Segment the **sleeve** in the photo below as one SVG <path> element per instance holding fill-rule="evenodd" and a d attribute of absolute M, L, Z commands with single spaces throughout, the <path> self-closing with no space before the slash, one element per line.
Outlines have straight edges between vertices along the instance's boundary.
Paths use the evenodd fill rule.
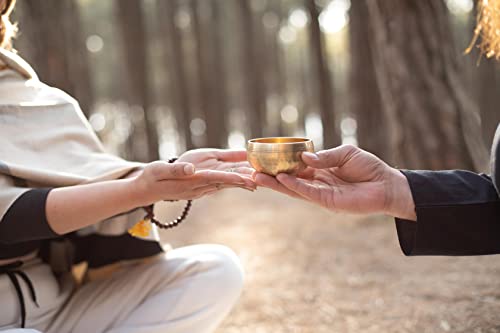
<path fill-rule="evenodd" d="M 468 171 L 414 171 L 402 170 L 408 180 L 416 208 L 417 222 L 396 219 L 396 227 L 401 248 L 405 255 L 477 255 L 496 254 L 500 253 L 500 200 L 490 177 L 473 173 Z"/>
<path fill-rule="evenodd" d="M 22 186 L 16 182 L 15 178 L 4 174 L 0 174 L 0 243 L 6 245 L 22 243 L 31 241 L 57 237 L 48 224 L 45 211 L 45 204 L 50 189 L 33 189 Z"/>
<path fill-rule="evenodd" d="M 48 223 L 46 216 L 46 203 L 47 197 L 51 189 L 32 189 L 25 192 L 10 206 L 0 222 L 0 243 L 9 245 L 10 244 L 22 243 L 37 240 L 47 239 L 59 237 L 59 235 L 52 230 Z"/>

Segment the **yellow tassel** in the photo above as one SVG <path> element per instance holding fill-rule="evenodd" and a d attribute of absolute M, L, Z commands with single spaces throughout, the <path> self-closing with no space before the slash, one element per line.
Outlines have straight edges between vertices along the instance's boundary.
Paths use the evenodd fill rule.
<path fill-rule="evenodd" d="M 149 236 L 152 228 L 151 225 L 150 220 L 142 220 L 138 222 L 133 226 L 128 231 L 129 234 L 135 237 L 145 237 Z"/>

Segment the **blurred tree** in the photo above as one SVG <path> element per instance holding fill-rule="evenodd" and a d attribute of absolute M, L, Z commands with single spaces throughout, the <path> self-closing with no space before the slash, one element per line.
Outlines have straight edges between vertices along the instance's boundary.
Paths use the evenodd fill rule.
<path fill-rule="evenodd" d="M 220 0 L 212 0 L 209 2 L 201 2 L 197 0 L 191 0 L 191 9 L 193 13 L 193 22 L 196 41 L 196 53 L 198 72 L 198 81 L 200 96 L 200 101 L 199 106 L 203 111 L 206 124 L 206 146 L 222 148 L 227 146 L 227 123 L 226 116 L 227 112 L 226 79 L 226 74 L 224 64 L 224 56 L 222 46 L 223 42 L 221 22 Z"/>
<path fill-rule="evenodd" d="M 399 167 L 443 169 L 460 167 L 485 171 L 488 163 L 488 152 L 483 143 L 477 107 L 466 92 L 461 75 L 461 64 L 455 53 L 446 4 L 441 0 L 375 0 L 366 2 L 369 10 L 370 36 L 374 59 L 375 70 L 383 108 L 387 112 L 388 132 L 390 133 L 392 158 Z"/>
<path fill-rule="evenodd" d="M 488 59 L 481 55 L 479 49 L 474 47 L 469 55 L 467 60 L 471 63 L 468 80 L 470 89 L 475 89 L 481 116 L 481 123 L 483 131 L 483 137 L 487 146 L 491 145 L 496 128 L 500 121 L 500 94 L 498 88 L 500 85 L 500 76 L 499 78 L 500 68 L 498 62 L 493 59 Z M 476 24 L 477 10 L 478 0 L 474 1 L 474 9 L 466 23 L 467 34 L 463 34 L 466 39 L 465 43 L 468 44 L 473 37 Z"/>
<path fill-rule="evenodd" d="M 279 41 L 279 29 L 287 18 L 287 10 L 284 8 L 282 0 L 269 0 L 267 3 L 267 10 L 262 17 L 265 26 L 266 48 L 268 53 L 267 60 L 266 72 L 269 76 L 266 80 L 268 83 L 268 94 L 272 94 L 274 98 L 274 102 L 272 106 L 275 110 L 270 110 L 274 116 L 275 128 L 270 129 L 271 136 L 284 136 L 285 132 L 280 112 L 286 103 L 287 88 L 286 79 L 285 61 L 283 51 Z"/>
<path fill-rule="evenodd" d="M 184 140 L 184 148 L 187 150 L 193 149 L 194 145 L 191 134 L 190 126 L 191 118 L 189 90 L 185 69 L 182 40 L 176 24 L 177 4 L 177 0 L 156 0 L 159 25 L 159 29 L 164 37 L 164 46 L 167 50 L 167 57 L 165 57 L 165 65 L 168 70 L 168 75 L 170 79 L 170 88 L 169 96 L 173 103 L 179 133 Z"/>
<path fill-rule="evenodd" d="M 210 31 L 212 36 L 210 39 L 213 43 L 212 62 L 212 66 L 213 71 L 211 76 L 212 82 L 212 87 L 216 87 L 212 97 L 214 104 L 213 123 L 211 132 L 214 139 L 214 143 L 208 143 L 209 146 L 227 147 L 228 133 L 228 118 L 229 111 L 228 106 L 227 85 L 225 61 L 225 54 L 224 50 L 225 46 L 224 34 L 223 32 L 225 27 L 222 25 L 223 17 L 223 11 L 222 11 L 224 0 L 212 0 L 212 18 Z M 215 135 L 217 139 L 215 142 Z"/>
<path fill-rule="evenodd" d="M 478 72 L 478 100 L 481 117 L 481 122 L 483 130 L 483 137 L 488 147 L 492 143 L 496 128 L 500 122 L 500 92 L 498 88 L 500 84 L 499 71 L 500 73 L 499 66 L 494 59 L 481 59 Z"/>
<path fill-rule="evenodd" d="M 320 28 L 319 19 L 320 12 L 315 1 L 316 0 L 305 0 L 307 9 L 310 17 L 310 43 L 311 57 L 313 64 L 313 75 L 315 76 L 317 87 L 319 105 L 323 127 L 323 145 L 326 149 L 341 144 L 341 139 L 336 125 L 333 98 L 333 89 L 330 70 L 325 55 L 325 42 Z"/>
<path fill-rule="evenodd" d="M 263 53 L 265 50 L 262 46 L 262 42 L 261 29 L 255 25 L 253 12 L 251 6 L 251 1 L 247 0 L 237 0 L 241 19 L 241 55 L 243 71 L 245 78 L 248 99 L 246 116 L 250 129 L 250 137 L 263 137 L 263 128 L 266 118 L 266 89 L 262 71 L 264 64 Z"/>
<path fill-rule="evenodd" d="M 149 83 L 147 59 L 147 36 L 143 19 L 142 4 L 142 0 L 116 0 L 117 19 L 121 32 L 124 59 L 128 78 L 126 82 L 127 92 L 124 98 L 131 106 L 135 107 L 139 106 L 140 112 L 143 112 L 144 125 L 147 141 L 147 154 L 140 153 L 143 147 L 137 145 L 135 141 L 137 138 L 134 132 L 138 130 L 133 125 L 130 137 L 132 150 L 132 154 L 129 158 L 146 161 L 159 160 L 159 143 L 155 117 L 152 110 L 151 93 L 151 88 Z"/>
<path fill-rule="evenodd" d="M 84 113 L 88 116 L 94 105 L 94 96 L 87 51 L 82 30 L 79 7 L 77 1 L 73 0 L 62 1 L 58 0 L 26 0 L 19 3 L 19 9 L 23 22 L 22 27 L 22 40 L 16 45 L 23 57 L 34 66 L 41 80 L 48 84 L 62 89 L 66 91 L 78 100 Z"/>
<path fill-rule="evenodd" d="M 373 62 L 371 47 L 369 39 L 370 33 L 370 27 L 367 23 L 368 17 L 368 9 L 366 3 L 367 0 L 352 1 L 349 15 L 350 55 L 351 59 L 350 84 L 349 92 L 350 96 L 350 109 L 356 117 L 357 123 L 357 140 L 360 147 L 367 150 L 388 161 L 388 154 L 389 144 L 387 132 L 387 121 L 384 113 L 382 107 L 375 74 L 375 68 Z"/>

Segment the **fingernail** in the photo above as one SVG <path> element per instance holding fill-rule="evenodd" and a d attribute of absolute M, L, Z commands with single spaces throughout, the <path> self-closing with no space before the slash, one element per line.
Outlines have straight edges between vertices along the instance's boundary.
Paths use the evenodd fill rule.
<path fill-rule="evenodd" d="M 195 170 L 193 165 L 192 164 L 188 164 L 184 167 L 184 171 L 186 175 L 191 175 L 195 173 Z"/>
<path fill-rule="evenodd" d="M 277 175 L 276 178 L 278 181 L 282 179 L 287 177 L 288 175 L 284 173 L 281 173 Z"/>
<path fill-rule="evenodd" d="M 311 159 L 316 161 L 320 159 L 319 158 L 316 154 L 309 152 L 305 152 L 304 151 L 303 156 L 305 156 Z"/>

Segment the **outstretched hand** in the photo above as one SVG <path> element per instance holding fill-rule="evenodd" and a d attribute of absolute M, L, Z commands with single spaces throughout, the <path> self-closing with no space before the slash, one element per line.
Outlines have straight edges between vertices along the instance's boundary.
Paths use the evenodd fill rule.
<path fill-rule="evenodd" d="M 413 200 L 406 178 L 397 170 L 392 168 L 374 155 L 351 145 L 345 145 L 329 150 L 321 151 L 316 154 L 304 152 L 301 157 L 308 167 L 296 176 L 281 174 L 274 178 L 264 174 L 256 174 L 256 185 L 268 187 L 280 192 L 316 203 L 331 210 L 355 213 L 385 213 L 395 216 L 412 220 L 416 219 Z"/>
<path fill-rule="evenodd" d="M 227 149 L 228 150 L 220 149 L 197 149 L 186 152 L 179 157 L 178 162 L 182 162 L 191 163 L 195 166 L 197 170 L 216 170 L 218 171 L 235 173 L 250 178 L 254 170 L 247 161 L 247 154 L 245 150 Z"/>
<path fill-rule="evenodd" d="M 142 201 L 141 206 L 146 206 L 158 201 L 165 200 L 181 200 L 196 199 L 200 197 L 214 193 L 221 189 L 231 187 L 238 187 L 250 190 L 254 190 L 256 186 L 253 180 L 246 176 L 236 173 L 207 169 L 197 169 L 194 164 L 185 162 L 168 163 L 164 161 L 157 161 L 148 164 L 143 170 L 140 175 L 134 178 L 134 188 L 137 190 Z"/>

